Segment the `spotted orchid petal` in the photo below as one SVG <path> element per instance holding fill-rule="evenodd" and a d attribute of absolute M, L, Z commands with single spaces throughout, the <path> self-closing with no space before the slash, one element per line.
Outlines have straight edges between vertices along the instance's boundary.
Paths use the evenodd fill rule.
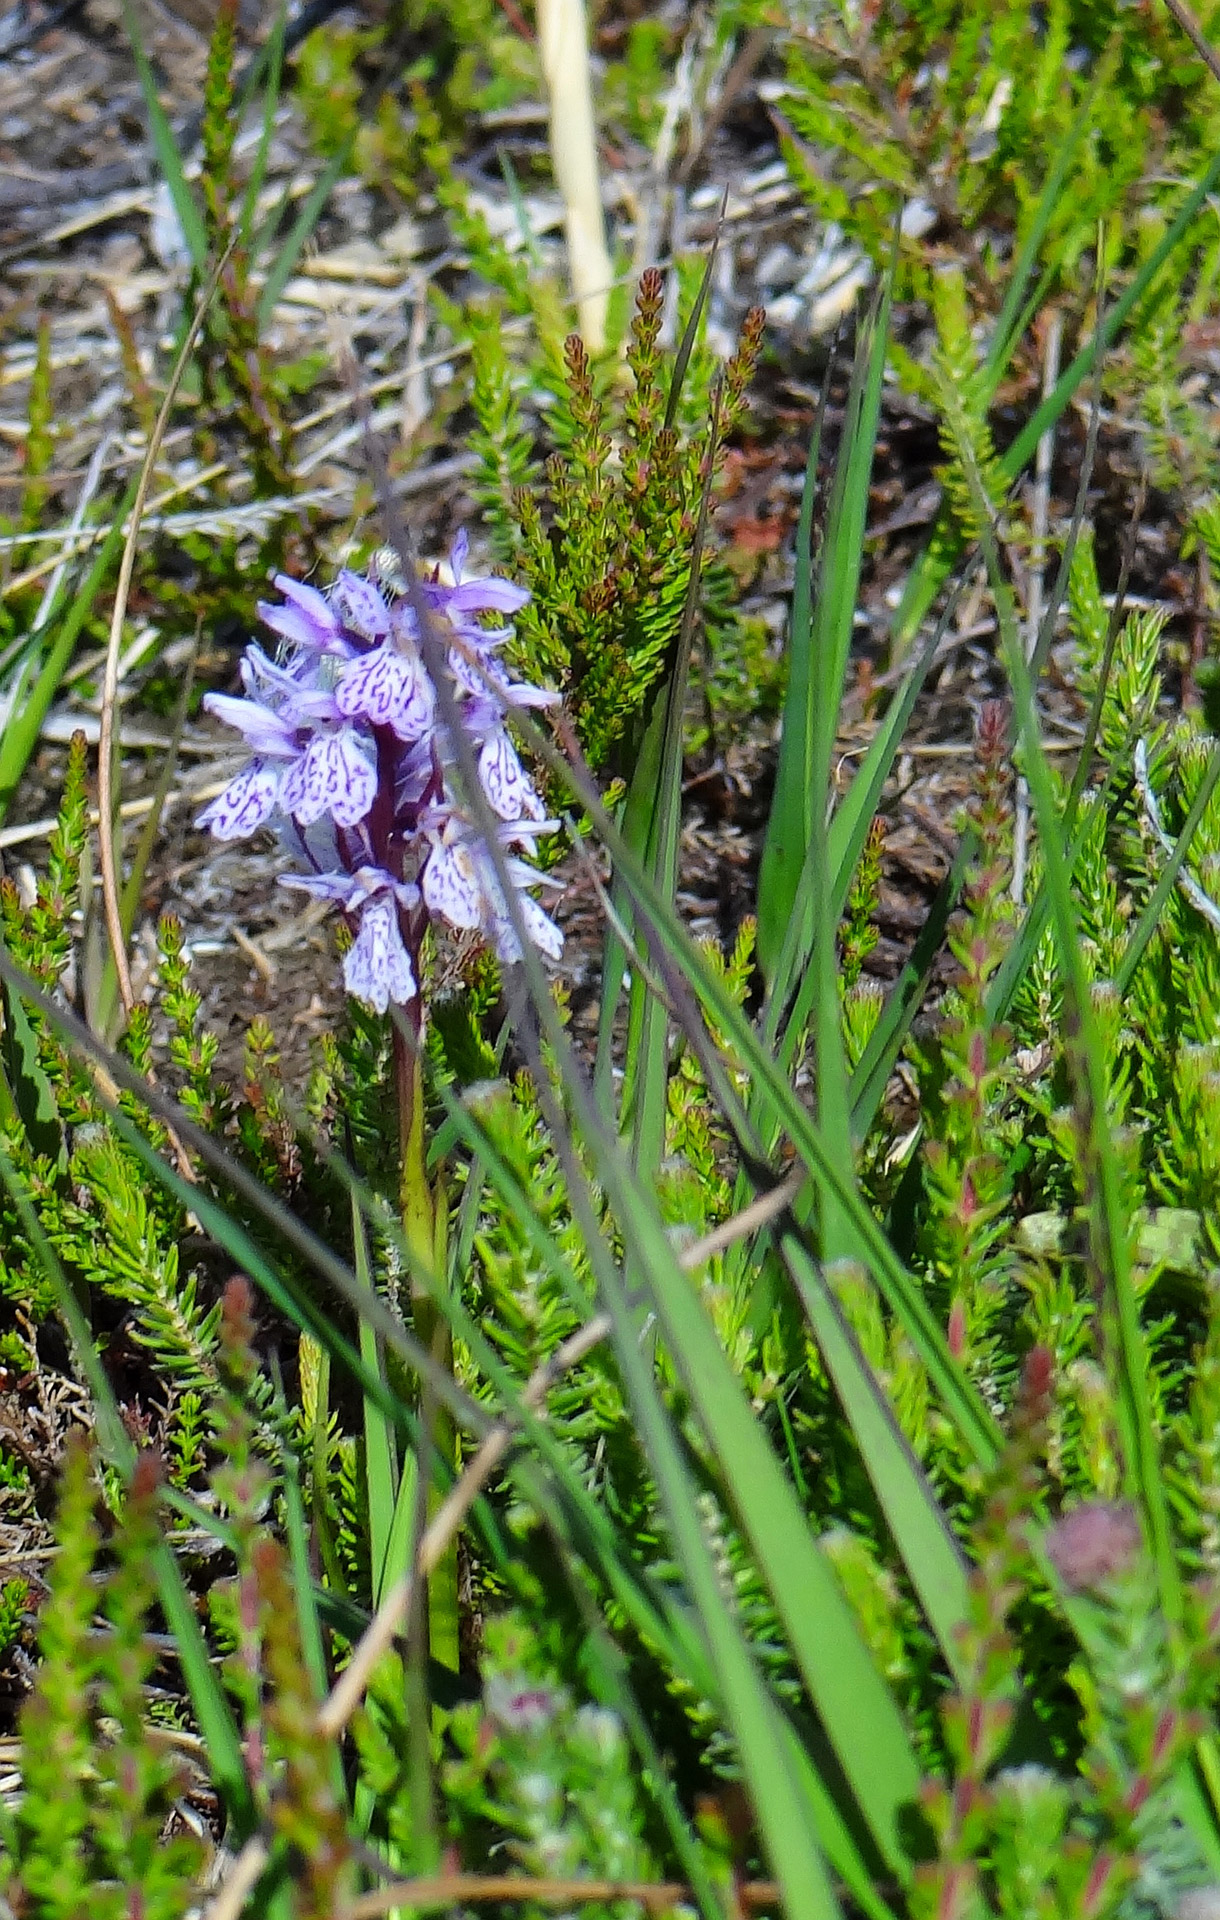
<path fill-rule="evenodd" d="M 364 907 L 357 936 L 344 961 L 344 979 L 348 992 L 379 1013 L 384 1013 L 390 1003 L 405 1004 L 415 997 L 418 990 L 409 955 L 401 934 L 396 906 L 389 897 L 377 896 Z"/>
<path fill-rule="evenodd" d="M 479 659 L 489 658 L 495 651 L 513 638 L 514 630 L 512 626 L 491 628 L 478 624 L 474 620 L 450 616 L 450 624 L 463 650 Z"/>
<path fill-rule="evenodd" d="M 500 829 L 500 839 L 505 847 L 516 845 L 522 847 L 528 854 L 536 854 L 536 844 L 539 837 L 558 831 L 561 824 L 558 820 L 522 818 L 510 823 L 504 823 Z M 515 884 L 522 886 L 541 884 L 561 890 L 564 883 L 551 874 L 545 874 L 526 866 L 524 862 L 516 863 L 510 860 L 510 874 L 515 863 L 522 867 L 522 874 L 515 877 Z"/>
<path fill-rule="evenodd" d="M 313 896 L 341 902 L 348 912 L 366 898 L 362 889 L 354 883 L 352 875 L 344 872 L 325 872 L 313 874 L 282 873 L 278 877 L 279 884 L 290 889 L 305 892 Z"/>
<path fill-rule="evenodd" d="M 469 581 L 454 587 L 448 593 L 448 606 L 451 616 L 472 612 L 493 611 L 511 615 L 519 611 L 531 598 L 529 590 L 503 578 L 488 577 Z"/>
<path fill-rule="evenodd" d="M 414 644 L 418 638 L 419 621 L 414 608 L 408 600 L 400 599 L 391 608 L 392 631 L 397 638 Z"/>
<path fill-rule="evenodd" d="M 564 944 L 563 932 L 533 897 L 522 893 L 519 897 L 525 929 L 533 942 L 546 957 L 558 961 L 562 955 Z"/>
<path fill-rule="evenodd" d="M 319 634 L 333 635 L 338 624 L 329 602 L 323 593 L 306 582 L 296 580 L 284 574 L 276 574 L 273 583 L 278 591 L 312 621 Z"/>
<path fill-rule="evenodd" d="M 557 961 L 562 956 L 564 937 L 561 930 L 529 894 L 518 893 L 517 902 L 525 930 L 533 944 L 547 957 Z M 521 945 L 511 921 L 506 913 L 493 915 L 490 931 L 498 957 L 507 964 L 515 963 L 522 958 Z"/>
<path fill-rule="evenodd" d="M 391 613 L 382 595 L 372 581 L 345 569 L 337 577 L 331 590 L 331 607 L 344 629 L 376 647 L 387 640 L 391 632 Z"/>
<path fill-rule="evenodd" d="M 502 689 L 505 704 L 510 708 L 528 708 L 543 709 L 559 704 L 562 698 L 561 694 L 556 690 L 534 687 L 526 683 L 506 683 Z"/>
<path fill-rule="evenodd" d="M 200 812 L 195 821 L 197 827 L 207 829 L 215 838 L 225 841 L 247 837 L 268 821 L 277 809 L 281 774 L 280 768 L 260 757 L 255 757 L 244 766 L 219 796 Z"/>
<path fill-rule="evenodd" d="M 335 646 L 339 639 L 339 624 L 324 596 L 314 588 L 283 575 L 276 575 L 274 584 L 284 597 L 286 604 L 258 603 L 257 611 L 263 623 L 282 638 L 309 654 L 319 654 Z"/>
<path fill-rule="evenodd" d="M 228 726 L 242 733 L 250 748 L 261 755 L 291 757 L 297 752 L 294 736 L 296 726 L 283 715 L 255 700 L 209 692 L 204 699 L 204 708 Z"/>
<path fill-rule="evenodd" d="M 246 649 L 241 662 L 241 680 L 248 696 L 252 699 L 278 710 L 286 704 L 292 703 L 301 692 L 301 678 L 289 668 L 275 661 L 256 643 L 252 642 Z"/>
<path fill-rule="evenodd" d="M 400 881 L 384 868 L 365 864 L 354 871 L 329 871 L 306 874 L 285 873 L 278 876 L 281 885 L 339 902 L 347 913 L 354 914 L 363 909 L 368 902 L 379 895 L 393 896 L 406 910 L 417 906 L 420 898 L 419 888 L 413 884 Z"/>
<path fill-rule="evenodd" d="M 421 887 L 424 902 L 431 912 L 439 915 L 457 930 L 474 930 L 480 928 L 484 918 L 484 898 L 470 850 L 463 842 L 441 839 L 435 843 L 422 874 Z"/>
<path fill-rule="evenodd" d="M 376 726 L 388 726 L 403 743 L 420 739 L 433 723 L 435 696 L 420 659 L 412 652 L 392 644 L 380 647 L 346 666 L 334 690 L 338 711 L 350 718 L 363 717 Z"/>
<path fill-rule="evenodd" d="M 496 728 L 488 736 L 481 750 L 478 763 L 479 779 L 489 804 L 502 820 L 512 822 L 522 817 L 539 818 L 544 808 L 504 728 Z"/>
<path fill-rule="evenodd" d="M 338 827 L 352 827 L 367 815 L 376 799 L 377 779 L 373 764 L 359 746 L 356 732 L 349 726 L 333 732 L 317 734 L 285 776 L 280 790 L 280 805 L 303 826 L 309 826 L 328 813 Z"/>
<path fill-rule="evenodd" d="M 493 703 L 497 711 L 514 708 L 544 708 L 557 704 L 562 697 L 558 692 L 511 681 L 503 663 L 481 649 L 472 647 L 464 635 L 461 646 L 449 648 L 447 659 L 449 670 L 461 690 L 484 704 Z"/>
<path fill-rule="evenodd" d="M 510 684 L 507 673 L 502 663 L 489 654 L 485 654 L 463 642 L 462 646 L 449 648 L 447 659 L 449 669 L 460 690 L 477 700 L 494 700 L 497 710 L 501 709 Z"/>
<path fill-rule="evenodd" d="M 354 875 L 354 885 L 359 891 L 360 898 L 368 899 L 379 893 L 389 893 L 394 895 L 401 906 L 409 909 L 419 904 L 420 890 L 414 883 L 407 883 L 397 879 L 385 869 L 371 865 L 365 865 L 358 868 Z"/>

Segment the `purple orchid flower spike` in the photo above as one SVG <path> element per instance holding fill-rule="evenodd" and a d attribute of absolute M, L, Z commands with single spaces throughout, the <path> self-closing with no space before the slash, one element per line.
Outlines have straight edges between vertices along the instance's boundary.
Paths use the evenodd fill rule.
<path fill-rule="evenodd" d="M 421 658 L 415 612 L 399 586 L 393 554 L 378 554 L 367 575 L 343 570 L 327 596 L 308 584 L 277 576 L 282 602 L 259 604 L 260 617 L 281 644 L 274 660 L 252 642 L 242 663 L 243 697 L 208 695 L 206 708 L 243 735 L 252 756 L 196 821 L 218 838 L 233 841 L 272 823 L 308 870 L 281 875 L 283 883 L 336 903 L 354 931 L 342 970 L 347 991 L 377 1011 L 419 1003 L 419 947 L 430 921 L 482 936 L 506 964 L 522 957 L 511 913 L 489 849 L 459 802 L 451 743 L 439 717 L 438 695 Z M 512 681 L 498 653 L 513 634 L 508 620 L 529 600 L 526 589 L 496 576 L 467 576 L 468 542 L 460 533 L 451 554 L 451 584 L 433 575 L 419 589 L 445 646 L 451 703 L 475 753 L 483 793 L 497 819 L 506 875 L 529 941 L 552 960 L 562 954 L 563 933 L 534 897 L 534 890 L 558 884 L 510 848 L 534 855 L 540 838 L 556 830 L 505 726 L 513 709 L 544 708 L 560 697 L 551 690 Z"/>

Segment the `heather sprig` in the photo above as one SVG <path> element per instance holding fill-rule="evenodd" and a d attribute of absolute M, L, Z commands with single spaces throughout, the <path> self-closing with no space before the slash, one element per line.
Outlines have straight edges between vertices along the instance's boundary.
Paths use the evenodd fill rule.
<path fill-rule="evenodd" d="M 945 1700 L 940 1720 L 951 1766 L 951 1781 L 925 1781 L 921 1803 L 937 1838 L 937 1860 L 917 1869 L 912 1909 L 918 1917 L 950 1912 L 980 1916 L 988 1911 L 978 1871 L 992 1820 L 994 1790 L 988 1782 L 1009 1741 L 1020 1684 L 1016 1647 L 1007 1622 L 1028 1581 L 1030 1549 L 1025 1525 L 1039 1493 L 1038 1465 L 1050 1406 L 1051 1361 L 1046 1349 L 1035 1349 L 1028 1359 L 1010 1441 L 999 1463 L 974 1533 L 966 1617 L 959 1630 L 959 1689 Z"/>
<path fill-rule="evenodd" d="M 996 1350 L 994 1322 L 1004 1303 L 1006 1253 L 1002 1220 L 1012 1181 L 1003 1154 L 1000 1108 L 1011 1081 L 1009 1033 L 987 1013 L 988 989 L 1010 941 L 1014 916 L 1008 888 L 1011 876 L 1011 818 L 1008 794 L 1007 715 L 994 701 L 982 710 L 977 737 L 978 769 L 974 821 L 979 854 L 966 879 L 966 921 L 951 945 L 961 971 L 951 1015 L 946 1021 L 937 1058 L 942 1083 L 931 1092 L 929 1122 L 934 1136 L 926 1143 L 924 1159 L 929 1208 L 926 1239 L 936 1275 L 946 1294 L 949 1340 L 956 1354 L 992 1389 Z"/>
<path fill-rule="evenodd" d="M 500 548 L 532 589 L 520 613 L 517 653 L 530 668 L 558 684 L 590 766 L 626 770 L 634 760 L 653 696 L 674 657 L 691 581 L 699 502 L 724 453 L 727 437 L 741 427 L 747 412 L 747 391 L 762 350 L 766 315 L 757 307 L 745 314 L 739 346 L 724 365 L 715 406 L 711 399 L 714 361 L 698 345 L 692 320 L 690 358 L 668 356 L 661 347 L 664 276 L 651 266 L 641 275 L 625 350 L 630 385 L 619 396 L 605 366 L 594 363 L 578 333 L 564 340 L 560 365 L 547 370 L 547 433 L 555 447 L 540 479 L 531 469 L 527 422 L 501 338 L 484 324 L 475 329 L 478 490 Z M 700 557 L 701 605 L 710 654 L 739 659 L 745 634 L 726 567 L 709 537 Z"/>
<path fill-rule="evenodd" d="M 14 1910 L 48 1917 L 88 1911 L 106 1920 L 138 1912 L 153 1920 L 167 1920 L 183 1911 L 201 1864 L 202 1848 L 181 1826 L 171 1837 L 166 1825 L 184 1783 L 172 1753 L 148 1738 L 146 1691 L 156 1658 L 147 1623 L 155 1591 L 151 1568 L 158 1535 L 156 1509 L 158 1463 L 152 1452 L 141 1455 L 132 1476 L 122 1522 L 112 1541 L 113 1569 L 100 1571 L 101 1530 L 97 1519 L 98 1493 L 89 1447 L 78 1435 L 65 1456 L 57 1529 L 59 1545 L 39 1626 L 43 1665 L 22 1715 L 24 1794 L 18 1807 L 0 1812 L 0 1885 Z M 93 1623 L 98 1609 L 107 1623 L 100 1633 Z"/>

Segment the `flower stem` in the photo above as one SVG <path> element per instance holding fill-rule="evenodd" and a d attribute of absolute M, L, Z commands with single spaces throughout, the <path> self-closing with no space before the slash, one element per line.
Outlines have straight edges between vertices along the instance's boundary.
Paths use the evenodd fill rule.
<path fill-rule="evenodd" d="M 394 1040 L 400 1135 L 400 1210 L 405 1238 L 412 1257 L 411 1308 L 414 1333 L 438 1365 L 453 1371 L 452 1335 L 447 1317 L 438 1305 L 438 1296 L 446 1281 L 445 1236 L 447 1208 L 428 1180 L 420 1028 L 419 1001 L 406 1010 L 415 1034 L 410 1040 L 396 1027 Z M 428 1577 L 428 1645 L 432 1658 L 455 1672 L 459 1666 L 458 1569 L 456 1543 Z M 428 1423 L 421 1469 L 428 1470 L 430 1459 L 437 1456 L 451 1469 L 455 1466 L 455 1431 L 448 1411 L 421 1392 L 421 1413 L 427 1408 Z M 444 1495 L 429 1470 L 427 1517 L 432 1515 Z"/>

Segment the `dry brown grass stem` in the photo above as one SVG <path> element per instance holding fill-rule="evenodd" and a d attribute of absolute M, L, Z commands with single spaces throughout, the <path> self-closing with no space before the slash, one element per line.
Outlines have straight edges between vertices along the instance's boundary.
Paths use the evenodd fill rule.
<path fill-rule="evenodd" d="M 213 268 L 175 361 L 145 454 L 122 556 L 108 639 L 101 702 L 98 775 L 99 851 L 105 921 L 124 1012 L 130 1015 L 134 1000 L 122 921 L 115 845 L 114 810 L 116 795 L 114 755 L 114 724 L 122 633 L 134 569 L 140 526 L 155 464 L 177 392 L 223 272 L 236 243 L 234 239 Z"/>
<path fill-rule="evenodd" d="M 395 1907 L 418 1909 L 506 1901 L 535 1902 L 549 1907 L 620 1901 L 638 1904 L 651 1914 L 664 1914 L 680 1906 L 691 1907 L 695 1898 L 690 1888 L 679 1882 L 620 1881 L 585 1879 L 535 1879 L 520 1874 L 491 1876 L 459 1873 L 392 1882 L 361 1897 L 339 1910 L 335 1920 L 373 1920 Z M 769 1881 L 751 1881 L 734 1887 L 734 1896 L 740 1907 L 753 1912 L 780 1905 L 779 1885 Z"/>
<path fill-rule="evenodd" d="M 1165 4 L 1215 78 L 1220 79 L 1220 56 L 1207 40 L 1199 23 L 1189 8 L 1184 4 L 1184 0 L 1165 0 Z"/>
<path fill-rule="evenodd" d="M 392 1645 L 407 1614 L 417 1580 L 434 1571 L 489 1477 L 503 1460 L 518 1430 L 515 1420 L 504 1417 L 489 1432 L 424 1531 L 415 1563 L 390 1589 L 318 1715 L 317 1730 L 322 1738 L 336 1738 L 344 1729 L 359 1704 L 378 1662 Z M 521 1394 L 522 1405 L 535 1412 L 541 1408 L 552 1386 L 610 1333 L 610 1320 L 599 1314 L 560 1346 L 549 1360 L 536 1368 Z"/>
<path fill-rule="evenodd" d="M 435 1568 L 490 1475 L 503 1460 L 518 1430 L 512 1416 L 501 1419 L 488 1433 L 424 1533 L 416 1563 L 390 1589 L 319 1714 L 316 1728 L 323 1738 L 334 1738 L 343 1731 L 360 1701 L 379 1660 L 392 1645 L 409 1608 L 415 1581 Z M 805 1177 L 804 1169 L 795 1169 L 785 1179 L 717 1229 L 680 1251 L 677 1262 L 687 1271 L 694 1271 L 710 1258 L 761 1227 L 790 1205 Z M 534 1370 L 521 1395 L 522 1405 L 535 1412 L 541 1409 L 551 1388 L 610 1332 L 610 1320 L 599 1314 L 559 1347 L 553 1356 Z"/>

